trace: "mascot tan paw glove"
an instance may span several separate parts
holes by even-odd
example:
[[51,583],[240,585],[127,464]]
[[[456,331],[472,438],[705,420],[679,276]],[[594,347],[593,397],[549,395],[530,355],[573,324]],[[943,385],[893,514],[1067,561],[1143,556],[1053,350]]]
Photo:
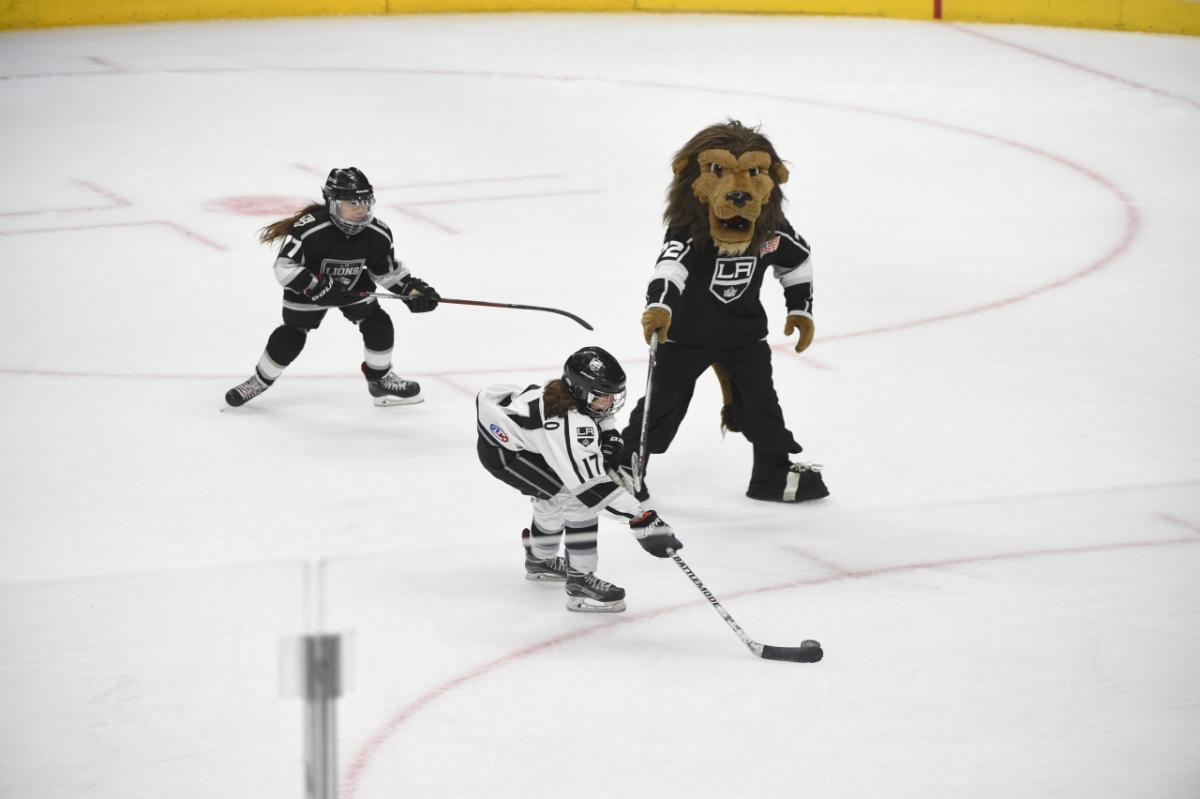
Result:
[[653,333],[657,332],[659,342],[665,342],[671,322],[671,312],[663,307],[651,307],[646,309],[642,315],[641,322],[646,343],[650,344]]
[[801,315],[788,315],[784,331],[784,336],[790,336],[795,330],[800,333],[795,348],[796,353],[803,352],[811,343],[814,337],[815,329],[813,320],[809,317]]

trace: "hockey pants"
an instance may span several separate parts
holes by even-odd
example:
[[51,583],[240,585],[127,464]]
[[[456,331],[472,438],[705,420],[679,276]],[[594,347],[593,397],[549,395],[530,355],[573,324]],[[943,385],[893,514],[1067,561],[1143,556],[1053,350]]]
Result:
[[[692,347],[669,341],[658,346],[650,390],[651,404],[647,432],[647,455],[667,452],[688,410],[697,379],[714,363],[722,365],[729,376],[733,391],[731,410],[733,420],[754,448],[754,466],[750,481],[751,488],[774,492],[777,485],[782,489],[790,462],[787,454],[801,452],[801,447],[787,428],[773,383],[770,346],[763,340],[736,349]],[[645,401],[643,396],[634,408],[623,434],[625,444],[621,458],[622,464],[631,465],[637,456]]]
[[596,512],[586,506],[566,490],[548,463],[541,455],[525,451],[515,452],[499,447],[481,434],[477,442],[477,453],[483,466],[496,478],[530,497],[532,508],[529,543],[533,554],[542,560],[557,556],[561,539],[573,570],[585,572],[594,572],[598,562],[597,534],[598,521]]
[[[764,340],[734,349],[693,347],[669,341],[658,346],[651,386],[651,410],[647,427],[647,453],[665,453],[670,446],[689,408],[697,379],[714,363],[720,363],[729,375],[734,391],[731,411],[741,431],[754,446],[756,453],[783,455],[800,452],[801,448],[787,428],[773,383],[770,347]],[[645,397],[638,400],[623,434],[625,444],[621,462],[631,464],[636,454],[640,437]]]
[[[272,332],[258,367],[261,377],[271,383],[297,358],[305,346],[308,332],[318,329],[329,309],[316,307],[311,310],[300,310],[285,306],[282,311],[283,323]],[[338,307],[344,318],[358,326],[364,342],[364,358],[370,378],[382,377],[391,367],[391,355],[394,344],[394,327],[390,317],[374,299],[366,302]]]

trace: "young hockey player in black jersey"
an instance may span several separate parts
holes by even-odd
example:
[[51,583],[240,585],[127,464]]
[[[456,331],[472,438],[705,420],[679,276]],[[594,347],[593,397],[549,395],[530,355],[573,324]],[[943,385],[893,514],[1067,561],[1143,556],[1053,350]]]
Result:
[[238,407],[267,390],[304,349],[308,332],[318,328],[329,308],[337,308],[346,319],[358,326],[363,339],[365,356],[361,368],[376,406],[411,404],[423,401],[418,383],[399,377],[391,371],[394,330],[391,318],[369,294],[379,285],[406,297],[405,305],[415,314],[435,310],[440,296],[430,285],[412,275],[394,256],[391,230],[373,215],[374,191],[366,176],[357,167],[331,169],[323,187],[324,204],[312,204],[292,216],[265,227],[259,237],[264,244],[283,239],[273,270],[283,289],[283,323],[272,332],[252,377],[225,393],[228,405]]
[[[789,175],[766,136],[733,120],[701,130],[676,154],[665,219],[669,228],[649,285],[641,323],[647,344],[656,333],[658,344],[649,393],[652,399],[647,427],[647,454],[666,452],[686,414],[698,377],[711,365],[721,381],[725,402],[721,419],[728,429],[742,432],[753,445],[754,459],[747,495],[756,499],[796,503],[828,495],[818,467],[790,462],[789,454],[802,450],[785,424],[774,385],[766,314],[758,296],[768,269],[780,281],[788,308],[785,335],[798,331],[797,353],[812,342],[812,265],[808,246],[783,216],[781,185]],[[644,398],[636,405],[624,434],[621,475],[629,488],[642,425]],[[643,482],[637,495],[644,500],[649,494]]]
[[[598,510],[626,520],[642,548],[660,559],[683,547],[671,529],[653,510],[648,510],[609,476],[622,445],[615,418],[625,399],[625,373],[615,359],[600,347],[586,347],[572,354],[565,362],[562,377],[540,386],[497,385],[486,388],[477,395],[478,456],[482,464],[495,477],[530,497],[533,509],[531,526],[523,532],[526,579],[564,581],[569,611],[618,612],[625,609],[625,590],[595,576],[598,559]],[[560,539],[565,551],[560,556]]]

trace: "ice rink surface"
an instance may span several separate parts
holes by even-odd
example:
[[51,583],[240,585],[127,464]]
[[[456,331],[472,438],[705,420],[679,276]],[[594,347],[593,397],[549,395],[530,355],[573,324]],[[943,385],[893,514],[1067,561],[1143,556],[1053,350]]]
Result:
[[[284,639],[319,628],[347,635],[352,683],[340,707],[341,797],[767,797],[1192,799],[1200,794],[1200,378],[1195,311],[1200,288],[1200,39],[1092,31],[790,17],[511,15],[180,24],[0,33],[0,236],[6,303],[0,322],[0,795],[3,799],[301,797],[301,705],[280,675]],[[729,116],[762,126],[790,167],[788,216],[815,253],[817,342],[801,357],[783,339],[783,293],[770,277],[764,287],[783,409],[808,458],[824,464],[830,499],[790,508],[745,499],[751,447],[737,435],[720,438],[716,380],[705,377],[675,445],[651,464],[655,504],[685,542],[684,557],[755,640],[782,646],[817,637],[828,653],[817,666],[754,659],[673,564],[648,557],[617,522],[601,522],[601,575],[627,588],[629,611],[611,618],[566,613],[561,589],[523,581],[519,540],[528,504],[476,465],[473,394],[488,383],[548,380],[574,348],[597,343],[624,360],[636,402],[647,364],[637,317],[662,235],[660,217],[672,153],[699,128]],[[428,401],[415,407],[374,408],[358,373],[362,345],[355,329],[333,314],[273,389],[241,410],[223,412],[222,392],[249,375],[278,316],[278,288],[255,230],[318,194],[326,170],[350,164],[369,174],[403,261],[447,296],[564,307],[595,324],[594,334],[554,315],[448,305],[419,317],[394,304],[397,371],[422,383]]]

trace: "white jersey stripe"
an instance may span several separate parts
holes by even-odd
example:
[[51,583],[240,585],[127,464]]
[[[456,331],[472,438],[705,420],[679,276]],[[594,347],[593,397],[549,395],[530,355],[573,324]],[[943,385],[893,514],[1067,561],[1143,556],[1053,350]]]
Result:
[[806,282],[812,282],[814,273],[812,258],[808,257],[800,264],[790,269],[786,269],[779,266],[774,267],[774,275],[785,289]]
[[652,274],[651,279],[662,279],[675,286],[682,293],[685,288],[688,272],[682,263],[678,261],[660,261],[656,266]]
[[512,385],[499,385],[486,388],[477,397],[479,431],[492,444],[512,453],[526,451],[540,455],[554,472],[555,479],[581,505],[590,508],[612,507],[616,515],[636,515],[642,512],[639,502],[623,488],[613,483],[604,469],[603,454],[600,450],[600,433],[603,427],[590,417],[575,410],[547,419],[541,419],[542,385],[529,388]]

